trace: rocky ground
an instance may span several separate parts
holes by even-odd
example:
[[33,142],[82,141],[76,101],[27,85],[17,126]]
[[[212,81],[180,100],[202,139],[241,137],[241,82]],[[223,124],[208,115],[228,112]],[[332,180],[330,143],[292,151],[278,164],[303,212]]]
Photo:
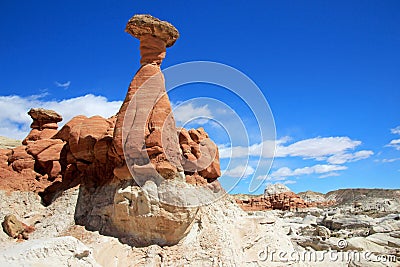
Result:
[[[75,225],[74,220],[74,209],[78,195],[78,188],[66,190],[51,206],[45,207],[40,203],[40,199],[36,194],[29,192],[0,192],[2,199],[0,213],[1,218],[11,212],[27,224],[32,225],[37,229],[29,236],[29,240],[18,242],[7,236],[4,232],[0,232],[0,266],[47,266],[56,261],[58,266],[213,266],[262,265],[258,258],[258,253],[266,246],[276,250],[296,251],[290,239],[282,230],[281,221],[261,215],[248,215],[239,208],[232,198],[228,196],[208,206],[201,207],[195,219],[193,227],[187,236],[176,245],[163,247],[156,245],[141,247],[132,247],[125,244],[116,238],[102,235],[97,232],[86,231],[84,227]],[[282,266],[280,262],[275,262],[275,266]]]
[[[251,215],[273,217],[282,222],[282,231],[287,233],[299,251],[306,251],[313,254],[307,254],[313,256],[334,251],[341,251],[342,261],[349,261],[349,266],[399,266],[400,246],[400,190],[372,189],[341,189],[324,194],[310,191],[294,194],[285,185],[269,185],[266,189],[264,194],[259,196],[243,195],[235,195],[236,202]],[[285,210],[275,210],[276,206],[285,208]],[[326,207],[326,203],[331,204]]]
[[[229,195],[210,205],[201,207],[195,218],[193,226],[188,235],[176,245],[170,246],[153,245],[142,247],[132,247],[113,237],[102,235],[95,231],[88,231],[82,226],[75,225],[74,216],[79,188],[75,187],[66,191],[49,206],[43,206],[39,197],[33,192],[8,192],[1,191],[0,218],[11,213],[28,225],[33,225],[36,229],[26,241],[17,241],[0,231],[0,266],[398,266],[400,225],[399,212],[391,211],[387,214],[378,214],[372,217],[360,211],[348,210],[339,207],[322,209],[312,208],[299,212],[284,211],[276,210],[243,212]],[[372,252],[367,259],[361,254],[351,261],[351,254],[347,251]],[[329,250],[333,255],[324,254]]]

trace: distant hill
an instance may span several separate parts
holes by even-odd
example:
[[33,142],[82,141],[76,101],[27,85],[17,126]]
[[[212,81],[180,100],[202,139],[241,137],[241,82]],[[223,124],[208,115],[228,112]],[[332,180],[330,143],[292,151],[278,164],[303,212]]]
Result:
[[306,201],[321,201],[322,198],[326,201],[335,201],[335,206],[338,206],[346,208],[355,208],[367,212],[400,212],[400,189],[372,189],[358,188],[356,189],[340,189],[328,192],[329,193],[324,194],[312,191],[302,192],[298,194]]
[[400,189],[367,189],[360,188],[356,189],[341,189],[333,191],[328,192],[325,196],[326,199],[334,199],[339,204],[349,204],[354,202],[358,202],[373,198],[392,199],[400,199]]
[[310,191],[302,192],[298,193],[299,196],[307,202],[322,202],[326,200],[325,195],[322,193],[312,191],[308,190]]
[[[371,189],[360,188],[356,189],[340,189],[329,192],[325,194],[312,191],[301,192],[296,194],[307,203],[335,203],[334,206],[338,206],[349,209],[353,208],[357,208],[360,210],[368,212],[374,212],[378,211],[383,212],[400,212],[400,189]],[[256,199],[263,195],[236,194],[232,196],[238,200],[245,200]]]
[[356,202],[363,201],[370,198],[396,199],[400,198],[400,189],[372,189],[359,188],[355,189],[340,189],[329,192],[325,194],[317,192],[309,191],[297,193],[305,200],[316,201],[313,199],[318,199],[323,198],[326,200],[335,200],[337,204],[350,204]]
[[21,145],[22,144],[20,140],[17,140],[1,136],[0,137],[0,149],[7,149],[14,148]]

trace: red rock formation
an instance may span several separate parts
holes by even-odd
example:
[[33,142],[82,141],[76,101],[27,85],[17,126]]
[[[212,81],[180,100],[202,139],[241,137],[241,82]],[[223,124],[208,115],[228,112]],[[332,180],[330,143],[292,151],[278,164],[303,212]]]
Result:
[[245,211],[257,211],[277,209],[280,210],[297,211],[301,209],[312,207],[325,206],[330,206],[334,204],[334,202],[307,202],[299,196],[293,192],[289,190],[286,186],[279,184],[269,185],[266,189],[264,195],[256,197],[245,199],[236,199],[237,204]]
[[222,192],[215,180],[218,176],[218,163],[216,146],[205,135],[203,141],[193,142],[199,147],[198,156],[207,160],[209,164],[198,170],[209,177],[196,179],[202,183],[193,182],[208,187],[199,189],[185,182],[185,174],[181,163],[182,155],[170,102],[166,93],[163,76],[160,66],[165,56],[166,47],[171,46],[179,36],[177,30],[170,24],[147,15],[136,15],[127,24],[126,31],[140,40],[141,62],[142,66],[133,78],[124,101],[117,115],[111,144],[107,155],[114,166],[113,173],[115,177],[94,189],[85,182],[81,185],[80,198],[75,215],[76,221],[90,228],[125,239],[127,243],[143,245],[151,244],[168,245],[175,244],[188,233],[199,205],[215,193]]
[[34,159],[31,155],[27,154],[23,147],[18,147],[12,150],[10,149],[0,149],[0,189],[13,191],[15,190],[28,191],[32,191],[37,192],[41,190],[49,184],[48,182],[46,185],[38,181],[37,178],[41,175],[35,172],[33,167],[35,163]]
[[[12,149],[0,149],[0,189],[31,191],[38,192],[42,196],[44,203],[49,204],[61,191],[79,184],[85,178],[89,184],[101,183],[105,180],[109,180],[113,178],[112,172],[114,165],[108,158],[107,153],[111,144],[115,121],[114,117],[107,119],[97,116],[89,118],[82,116],[77,116],[67,123],[60,131],[56,131],[51,138],[42,137],[36,140],[28,138],[24,139],[26,144]],[[50,120],[54,122],[62,120],[61,116],[51,110],[37,109],[32,109],[28,112],[32,117],[39,130],[44,129]]]
[[221,176],[219,159],[218,148],[214,142],[213,143],[203,128],[187,130],[181,127],[178,131],[179,143],[183,156],[181,160],[182,165],[185,171],[186,178],[186,182],[196,185],[206,185],[209,183],[216,183],[216,188],[220,188],[219,182],[216,179]]
[[217,179],[220,175],[218,149],[203,129],[177,131],[169,100],[165,90],[164,78],[159,67],[165,56],[166,47],[173,45],[179,34],[172,25],[147,15],[136,15],[128,23],[126,31],[140,39],[141,61],[142,65],[130,84],[126,97],[117,115],[111,118],[77,116],[65,124],[59,132],[56,124],[63,119],[55,111],[40,109],[31,109],[29,113],[34,121],[31,126],[33,130],[24,141],[24,145],[10,150],[0,150],[0,189],[25,190],[39,192],[45,204],[49,204],[63,190],[80,185],[80,191],[75,216],[76,223],[84,225],[88,228],[119,237],[132,238],[140,244],[157,243],[161,245],[174,244],[187,234],[199,205],[203,205],[212,196],[217,197],[224,193]]
[[251,198],[247,200],[241,200],[237,199],[236,202],[240,205],[243,210],[248,211],[256,211],[277,209],[282,210],[287,210],[294,211],[298,209],[307,208],[308,206],[306,202],[299,197],[293,192],[284,192],[286,193],[281,193],[269,196],[263,196],[259,197]]
[[59,114],[52,110],[48,110],[40,108],[33,108],[27,113],[32,117],[33,121],[30,127],[32,128],[31,132],[28,135],[23,141],[22,144],[27,145],[27,141],[34,141],[43,139],[47,139],[53,137],[57,132],[58,127],[57,123],[63,120]]
[[[164,78],[159,68],[165,56],[166,47],[172,46],[180,34],[170,23],[160,21],[150,16],[145,15],[132,18],[128,23],[126,31],[140,40],[141,62],[142,66],[130,84],[125,100],[117,116],[107,119],[97,116],[89,118],[82,116],[75,117],[65,124],[59,132],[56,125],[63,118],[54,111],[37,108],[32,109],[27,113],[33,118],[32,130],[24,140],[23,145],[13,149],[0,151],[1,168],[2,188],[10,187],[16,190],[30,190],[38,192],[45,190],[42,194],[49,203],[56,192],[78,184],[84,179],[89,184],[95,185],[112,181],[115,175],[119,180],[132,179],[131,171],[127,168],[125,156],[129,156],[130,163],[139,167],[134,171],[138,177],[141,171],[145,177],[150,169],[156,170],[164,179],[181,178],[192,184],[206,186],[214,190],[222,190],[217,180],[220,175],[218,149],[202,128],[188,130],[182,129],[177,132],[170,103],[165,90]],[[19,183],[10,182],[10,177]]]
[[[142,65],[130,84],[126,97],[118,113],[113,140],[113,148],[109,154],[115,158],[118,165],[114,173],[118,178],[123,179],[129,176],[127,169],[139,176],[148,175],[148,170],[155,169],[164,179],[173,179],[178,177],[178,172],[183,171],[180,161],[181,155],[179,149],[179,143],[176,134],[175,121],[172,113],[172,109],[165,89],[164,78],[160,66],[166,54],[166,47],[171,46],[179,36],[178,31],[169,23],[160,21],[149,16],[135,16],[127,24],[126,31],[140,40],[141,63]],[[126,168],[125,157],[129,157],[128,168]],[[146,169],[145,174],[140,170]],[[148,165],[150,160],[152,166]]]

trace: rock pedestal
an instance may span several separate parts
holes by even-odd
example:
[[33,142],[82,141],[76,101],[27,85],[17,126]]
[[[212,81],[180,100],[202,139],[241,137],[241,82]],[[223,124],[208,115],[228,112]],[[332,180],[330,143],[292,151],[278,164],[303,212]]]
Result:
[[44,204],[49,205],[64,190],[79,185],[79,196],[75,212],[75,220],[77,224],[84,225],[87,229],[118,237],[124,242],[136,246],[143,246],[152,244],[167,245],[176,244],[187,234],[200,207],[213,201],[224,193],[217,179],[220,175],[218,149],[202,128],[177,131],[170,102],[166,93],[164,79],[160,66],[166,54],[166,48],[172,46],[179,36],[178,31],[169,23],[147,15],[135,15],[127,24],[126,31],[140,40],[141,66],[130,84],[126,97],[117,115],[107,119],[97,116],[90,117],[76,116],[64,125],[61,130],[57,132],[57,122],[61,121],[62,117],[53,111],[33,108],[29,113],[33,120],[31,132],[25,140],[23,145],[10,150],[0,149],[0,188],[35,191],[41,195]]
[[[112,141],[107,157],[114,162],[114,179],[103,186],[97,187],[94,192],[92,188],[81,186],[81,203],[90,203],[90,205],[79,205],[75,217],[90,229],[99,230],[119,237],[126,243],[142,246],[151,244],[168,245],[175,244],[185,236],[190,229],[199,206],[215,198],[214,194],[221,194],[222,190],[216,180],[220,175],[218,153],[218,149],[205,132],[191,130],[201,138],[195,142],[191,139],[192,145],[198,147],[198,158],[203,151],[203,159],[208,159],[208,162],[203,162],[203,167],[185,171],[182,165],[184,161],[170,102],[166,93],[164,78],[160,66],[166,54],[166,48],[172,46],[179,36],[178,31],[169,23],[147,15],[136,15],[129,20],[126,31],[140,40],[141,66],[130,84],[124,101],[117,115]],[[187,183],[186,177],[194,175],[205,182],[199,191],[195,185]]]
[[148,15],[135,15],[127,24],[126,31],[140,40],[141,66],[131,83],[124,101],[118,113],[114,134],[112,155],[116,158],[118,164],[114,172],[119,179],[125,179],[133,174],[136,181],[141,185],[149,178],[141,176],[157,176],[157,172],[164,179],[180,178],[179,173],[183,171],[180,161],[181,157],[172,109],[165,89],[164,78],[160,66],[166,54],[166,47],[172,46],[179,36],[178,32],[172,24],[159,20]]
[[41,108],[33,108],[27,113],[32,117],[33,121],[30,127],[32,128],[31,132],[28,135],[22,142],[25,146],[30,141],[42,140],[43,139],[48,139],[54,136],[58,131],[58,127],[57,123],[62,121],[62,117],[54,111]]

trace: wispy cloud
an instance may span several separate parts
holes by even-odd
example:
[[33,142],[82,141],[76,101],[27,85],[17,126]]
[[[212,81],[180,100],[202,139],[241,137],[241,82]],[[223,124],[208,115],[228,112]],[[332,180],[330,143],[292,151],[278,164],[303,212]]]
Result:
[[69,121],[73,117],[77,115],[93,116],[98,115],[105,117],[109,117],[117,113],[123,101],[108,101],[106,97],[89,94],[84,96],[56,101],[47,101],[43,99],[43,96],[30,96],[26,97],[16,96],[0,96],[0,135],[12,138],[23,139],[28,133],[30,129],[29,126],[32,121],[27,113],[31,108],[38,107],[55,110],[57,112],[63,117],[63,121],[59,124],[60,126]]
[[313,159],[319,161],[326,161],[331,164],[343,164],[343,163],[356,161],[367,158],[374,154],[374,152],[369,150],[362,150],[353,153],[354,149],[361,144],[361,141],[353,140],[348,137],[319,137],[302,140],[285,146],[285,144],[291,139],[288,137],[283,137],[275,142],[273,141],[265,141],[261,143],[251,145],[247,147],[241,146],[231,147],[224,145],[219,146],[221,158],[242,158],[250,156],[261,156],[267,158],[272,158],[275,150],[275,158],[292,157],[299,157],[305,159]]
[[340,176],[340,174],[336,172],[332,172],[322,175],[320,175],[319,178],[335,177]]
[[296,177],[305,175],[318,174],[322,174],[318,178],[323,178],[331,176],[337,176],[337,172],[336,174],[335,171],[340,171],[345,170],[349,167],[339,165],[319,164],[312,166],[308,167],[298,168],[293,170],[287,167],[282,167],[268,175],[256,177],[258,179],[270,181],[284,181],[288,177]]
[[393,139],[395,140],[391,140],[389,144],[386,145],[386,147],[392,147],[396,149],[396,150],[400,150],[400,139]]
[[64,83],[61,83],[57,81],[55,81],[55,85],[58,87],[65,89],[68,89],[71,83],[71,81],[68,81]]
[[348,137],[317,137],[299,141],[292,144],[288,146],[277,146],[276,157],[284,157],[289,156],[294,157],[311,158],[319,160],[327,159],[325,158],[332,155],[344,154],[346,151],[351,150],[360,145],[361,145],[361,141],[353,140]]
[[298,183],[296,181],[292,180],[285,180],[287,181],[283,181],[282,184],[287,185],[294,184]]
[[[387,147],[392,147],[396,149],[396,150],[400,150],[400,139],[395,139],[388,142],[390,143],[384,146]],[[391,128],[391,133],[393,134],[400,135],[400,126],[398,126],[396,127],[392,129]]]
[[175,119],[180,126],[184,126],[184,125],[194,121],[198,124],[205,124],[211,120],[208,120],[213,118],[213,115],[211,111],[208,106],[209,105],[196,106],[191,102],[188,103],[179,105],[181,104],[178,103],[173,105],[173,111]]
[[386,163],[390,163],[398,161],[400,161],[400,158],[392,158],[390,159],[384,159],[380,160],[381,162]]
[[331,156],[327,159],[327,162],[331,164],[343,164],[347,162],[353,162],[368,158],[374,154],[374,152],[369,150],[363,150],[353,153],[344,153],[338,154]]
[[396,134],[400,135],[400,126],[398,126],[396,127],[392,129],[391,128],[391,132],[392,134]]
[[299,168],[293,169],[288,166],[282,167],[273,171],[269,174],[256,176],[258,180],[266,180],[272,182],[279,182],[283,183],[289,181],[287,177],[297,177],[309,175],[316,175],[320,178],[334,177],[340,175],[339,171],[343,171],[349,168],[343,164],[357,161],[371,157],[375,153],[370,150],[365,150],[355,151],[357,147],[361,145],[361,141],[351,139],[345,136],[343,137],[317,137],[290,143],[292,139],[289,137],[283,137],[275,142],[271,141],[265,141],[261,143],[253,144],[247,147],[243,146],[230,147],[226,145],[219,145],[221,158],[246,158],[249,156],[262,157],[265,159],[272,158],[275,149],[275,159],[292,158],[306,162],[312,161],[319,162],[324,162],[324,164],[316,164]]
[[234,178],[238,178],[242,177],[244,178],[254,174],[255,170],[254,168],[249,165],[237,165],[237,166],[224,172],[223,176],[229,176]]

